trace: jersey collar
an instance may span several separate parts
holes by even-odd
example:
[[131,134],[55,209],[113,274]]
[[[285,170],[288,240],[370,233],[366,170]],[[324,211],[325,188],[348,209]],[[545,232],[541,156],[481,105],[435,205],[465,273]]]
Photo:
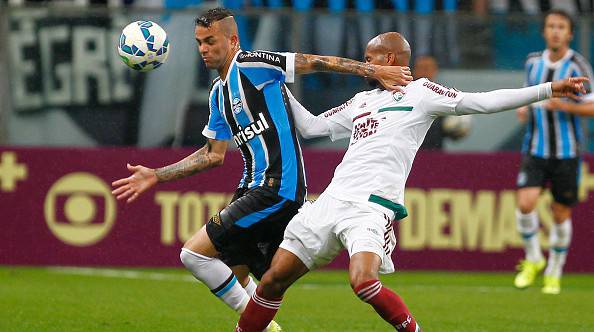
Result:
[[240,48],[235,54],[232,61],[229,66],[228,73],[227,71],[226,76],[223,80],[221,77],[222,84],[226,84],[229,78],[234,65],[238,56],[240,52],[242,52]]
[[550,53],[551,52],[547,49],[543,52],[542,57],[546,66],[550,68],[555,69],[559,68],[565,61],[569,59],[574,55],[574,51],[570,48],[571,49],[568,49],[565,55],[560,59],[558,61],[552,62],[549,57]]

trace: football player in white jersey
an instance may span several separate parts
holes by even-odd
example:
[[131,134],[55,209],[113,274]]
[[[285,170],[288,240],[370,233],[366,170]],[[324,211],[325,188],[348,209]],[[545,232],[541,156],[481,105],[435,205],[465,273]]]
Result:
[[[419,326],[400,297],[380,283],[377,274],[394,272],[391,254],[396,242],[391,221],[403,219],[407,214],[404,204],[404,189],[415,155],[423,141],[424,137],[435,118],[447,115],[482,114],[499,112],[556,96],[576,97],[584,91],[583,82],[588,79],[579,77],[519,89],[497,90],[485,93],[466,93],[451,89],[425,79],[416,80],[405,87],[403,92],[394,93],[379,87],[370,91],[361,92],[345,103],[318,116],[314,116],[291,98],[296,125],[303,137],[328,136],[333,140],[350,137],[349,147],[329,186],[314,203],[304,205],[285,230],[284,240],[273,259],[271,267],[264,275],[261,282],[240,319],[236,331],[246,332],[261,331],[273,318],[281,303],[282,297],[287,288],[304,274],[331,261],[343,248],[348,250],[350,256],[349,275],[351,287],[360,299],[373,306],[380,316],[399,331],[421,331]],[[410,45],[399,33],[391,32],[377,36],[369,42],[364,56],[367,63],[401,66],[409,65]]]

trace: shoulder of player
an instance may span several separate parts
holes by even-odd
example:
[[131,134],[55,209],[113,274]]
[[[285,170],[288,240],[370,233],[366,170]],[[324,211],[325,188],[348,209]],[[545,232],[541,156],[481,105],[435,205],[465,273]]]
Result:
[[[576,75],[581,76],[587,76],[590,80],[594,80],[594,74],[592,70],[591,64],[589,62],[584,56],[579,53],[574,51],[572,56],[570,60],[572,63],[574,69],[570,76]],[[592,83],[588,83],[587,86],[587,90],[590,91],[590,87]]]
[[579,53],[575,51],[574,50],[572,57],[571,56],[571,61],[581,68],[590,68],[591,70],[591,65],[587,59],[582,55]]
[[220,76],[217,76],[217,77],[213,79],[210,85],[209,91],[211,91],[215,89],[217,87],[218,87],[220,80]]
[[543,51],[540,51],[536,52],[532,52],[527,55],[525,63],[527,67],[528,66],[538,61],[542,58]]
[[373,93],[377,91],[379,89],[373,89],[371,90],[364,90],[357,93],[352,97],[351,97],[350,101],[354,102],[357,100],[358,100],[370,97]]
[[240,51],[236,58],[236,62],[240,65],[248,63],[263,63],[275,65],[282,65],[285,56],[283,54],[279,53],[261,50],[257,50],[255,51]]
[[432,92],[440,95],[444,95],[450,97],[455,98],[460,91],[454,88],[451,88],[436,82],[431,81],[426,78],[421,78],[414,81],[407,86],[405,90],[414,89],[421,89],[426,92]]
[[542,57],[543,51],[535,51],[537,52],[532,52],[527,55],[526,59],[527,61],[531,59],[536,59]]
[[348,112],[344,112],[349,109],[353,103],[355,103],[358,98],[363,92],[359,92],[351,98],[340,105],[339,105],[328,110],[321,114],[323,117],[327,118],[335,115],[339,113],[346,113]]
[[428,79],[423,77],[421,78],[419,78],[413,81],[407,85],[406,89],[422,87],[425,82],[432,82]]

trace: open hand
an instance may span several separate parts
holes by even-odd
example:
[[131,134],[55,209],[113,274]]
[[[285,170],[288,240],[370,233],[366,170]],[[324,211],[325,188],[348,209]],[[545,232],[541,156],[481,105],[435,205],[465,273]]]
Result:
[[388,90],[395,91],[403,91],[403,87],[409,84],[413,79],[410,68],[409,67],[393,66],[383,66],[375,65],[375,72],[373,78],[377,79],[382,86]]
[[152,187],[158,182],[154,169],[148,168],[140,165],[134,166],[127,164],[127,168],[132,174],[131,176],[114,181],[111,186],[115,188],[111,193],[116,196],[117,200],[122,200],[127,199],[127,203],[133,202],[138,196]]
[[565,79],[552,82],[552,87],[553,97],[559,98],[560,97],[567,97],[575,100],[579,100],[582,98],[577,94],[586,94],[586,90],[583,83],[590,81],[585,77],[572,77]]

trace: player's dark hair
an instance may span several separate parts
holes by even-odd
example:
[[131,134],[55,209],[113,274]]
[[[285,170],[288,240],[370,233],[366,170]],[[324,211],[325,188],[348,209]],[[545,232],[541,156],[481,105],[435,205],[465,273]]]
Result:
[[571,33],[574,33],[574,27],[575,25],[573,17],[567,12],[563,10],[559,9],[552,9],[548,11],[547,11],[543,18],[542,25],[542,29],[544,32],[545,25],[547,18],[551,15],[557,15],[562,17],[568,21],[570,26],[570,29]]
[[202,13],[196,18],[195,22],[196,26],[200,26],[208,28],[215,22],[219,21],[225,18],[233,16],[232,12],[226,8],[222,7],[218,7],[216,8],[210,9]]

